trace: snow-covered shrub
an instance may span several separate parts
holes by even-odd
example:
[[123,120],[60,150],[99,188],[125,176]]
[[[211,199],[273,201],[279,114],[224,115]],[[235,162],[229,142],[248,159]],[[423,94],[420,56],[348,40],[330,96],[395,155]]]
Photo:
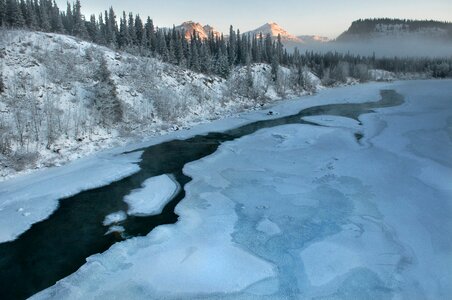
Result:
[[369,80],[370,78],[369,73],[369,69],[368,65],[363,64],[359,64],[357,65],[356,65],[353,71],[353,77],[358,79],[361,82],[365,82]]
[[278,70],[275,84],[278,95],[282,98],[286,97],[291,84],[290,85],[291,75],[291,70],[288,69],[284,67],[279,67]]
[[330,79],[334,80],[336,82],[346,83],[348,78],[351,74],[350,73],[350,63],[341,61],[333,68],[330,74]]
[[165,90],[161,89],[157,89],[154,94],[153,105],[156,111],[157,116],[164,121],[176,121],[178,117],[183,116],[186,111],[187,107],[186,102],[179,98],[179,95],[170,90],[166,89]]
[[39,157],[39,153],[35,151],[18,151],[16,152],[15,152],[7,158],[6,162],[10,168],[15,169],[13,170],[19,171],[35,167],[37,161]]

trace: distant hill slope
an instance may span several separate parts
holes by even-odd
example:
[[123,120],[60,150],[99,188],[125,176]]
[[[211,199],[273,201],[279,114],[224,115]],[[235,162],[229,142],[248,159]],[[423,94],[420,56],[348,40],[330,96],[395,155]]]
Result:
[[385,19],[361,19],[353,22],[348,30],[341,34],[337,39],[337,41],[342,42],[381,38],[423,38],[445,40],[452,40],[452,23],[429,20],[415,20]]
[[330,42],[330,39],[327,37],[316,35],[302,35],[297,37],[302,40],[305,44],[309,44],[324,43]]

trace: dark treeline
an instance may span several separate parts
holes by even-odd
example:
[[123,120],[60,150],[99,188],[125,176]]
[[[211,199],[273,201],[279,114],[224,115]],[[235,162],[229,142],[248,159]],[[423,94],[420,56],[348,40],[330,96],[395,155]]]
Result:
[[143,19],[137,14],[123,12],[119,19],[112,7],[98,16],[91,15],[88,21],[81,12],[81,5],[79,0],[72,4],[68,3],[65,11],[61,11],[53,0],[0,0],[0,25],[9,28],[25,28],[47,32],[63,33],[115,49],[123,50],[137,55],[158,57],[167,62],[198,72],[209,74],[216,74],[226,78],[234,66],[256,63],[266,63],[272,66],[273,80],[277,79],[279,65],[301,70],[307,66],[322,79],[352,77],[365,80],[365,74],[370,67],[396,72],[428,72],[435,77],[443,77],[452,76],[452,63],[450,59],[425,59],[363,57],[355,55],[334,53],[321,54],[309,52],[303,53],[297,50],[288,54],[280,38],[274,39],[269,35],[242,35],[231,26],[228,38],[212,34],[206,39],[201,39],[194,31],[187,40],[185,33],[175,28],[169,29],[156,28],[150,17]]

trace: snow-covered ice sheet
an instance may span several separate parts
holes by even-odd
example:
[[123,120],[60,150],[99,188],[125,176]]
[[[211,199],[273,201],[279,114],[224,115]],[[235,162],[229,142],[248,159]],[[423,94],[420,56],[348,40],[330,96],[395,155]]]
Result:
[[177,224],[158,227],[147,236],[135,238],[116,244],[104,254],[92,256],[80,270],[37,295],[33,299],[62,299],[111,298],[144,299],[217,298],[250,299],[266,296],[270,299],[304,298],[331,299],[447,299],[452,293],[452,188],[451,93],[452,81],[421,81],[394,84],[393,88],[406,97],[406,103],[398,107],[384,109],[361,117],[364,138],[358,144],[350,127],[291,125],[262,130],[253,135],[223,144],[215,154],[186,166],[184,172],[194,179],[186,186],[187,196],[176,208],[180,218]]
[[[59,286],[54,296],[51,289],[35,297],[44,299],[53,297],[74,298],[92,298],[96,293],[100,298],[141,299],[148,297],[157,299],[161,295],[165,293],[191,295],[201,292],[218,293],[225,292],[238,292],[253,283],[274,276],[273,266],[237,246],[230,241],[236,219],[234,202],[220,194],[204,193],[199,200],[215,198],[214,202],[203,208],[207,214],[203,215],[191,206],[189,201],[184,202],[190,207],[181,207],[184,217],[175,225],[157,227],[148,238],[133,238],[121,243],[117,243],[106,253],[90,257],[86,265],[69,278],[80,282],[77,287],[60,282],[65,287],[61,290]],[[92,289],[92,295],[85,294],[85,288]],[[193,197],[198,198],[198,194],[194,192]],[[92,282],[87,286],[88,281]]]
[[174,196],[179,191],[180,187],[178,183],[174,179],[167,175],[160,175],[162,176],[153,177],[145,181],[142,188],[134,191],[129,195],[125,197],[124,201],[129,205],[128,214],[135,216],[147,216],[160,214],[165,206]]
[[40,170],[35,173],[16,178],[0,183],[0,242],[5,242],[13,240],[22,233],[29,229],[31,225],[44,219],[51,215],[58,206],[58,200],[78,193],[82,191],[106,185],[112,182],[128,176],[139,171],[138,163],[142,152],[137,152],[126,155],[101,154],[66,165],[62,167]]

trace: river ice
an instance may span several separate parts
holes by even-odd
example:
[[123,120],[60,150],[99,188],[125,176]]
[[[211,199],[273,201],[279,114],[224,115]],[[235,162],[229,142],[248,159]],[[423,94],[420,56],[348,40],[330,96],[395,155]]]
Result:
[[125,155],[111,155],[102,154],[75,162],[62,167],[43,170],[21,177],[16,178],[0,183],[0,243],[16,239],[18,235],[29,229],[31,225],[48,217],[58,206],[58,200],[78,193],[82,191],[99,187],[128,176],[139,171],[138,163],[142,152],[136,152]]
[[[362,127],[352,121],[321,116],[326,126],[290,125],[261,130],[255,134],[222,145],[216,153],[186,166],[184,172],[194,179],[186,187],[186,198],[175,208],[180,218],[177,224],[158,227],[147,236],[135,238],[116,244],[105,253],[93,256],[77,272],[37,295],[33,299],[79,299],[94,298],[141,299],[220,298],[243,299],[266,298],[273,299],[301,298],[334,299],[447,299],[452,293],[452,185],[452,81],[419,81],[393,84],[392,88],[405,97],[405,104],[361,116]],[[358,142],[354,134],[358,129],[365,136]]]

